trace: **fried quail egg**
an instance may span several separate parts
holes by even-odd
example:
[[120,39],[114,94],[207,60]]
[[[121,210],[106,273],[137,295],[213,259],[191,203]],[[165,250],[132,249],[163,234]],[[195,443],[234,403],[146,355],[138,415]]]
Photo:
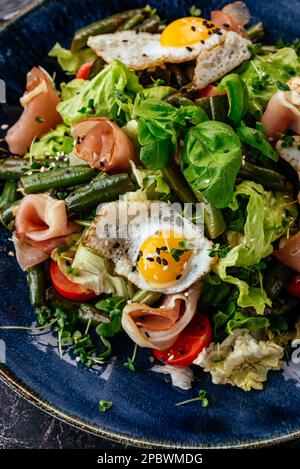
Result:
[[134,31],[125,31],[90,37],[87,44],[101,57],[108,63],[114,60],[119,60],[132,70],[141,70],[162,65],[165,63],[179,63],[189,61],[196,59],[200,52],[204,50],[208,51],[223,43],[226,32],[217,27],[209,21],[202,18],[194,17],[185,17],[177,20],[169,24],[161,34],[153,34],[144,32],[138,33]]
[[101,256],[108,259],[114,263],[116,274],[124,277],[141,289],[171,294],[185,290],[209,272],[214,261],[209,255],[209,251],[212,247],[212,242],[205,238],[202,227],[197,226],[166,203],[158,202],[131,202],[119,201],[103,205],[85,236],[84,244],[95,251]]

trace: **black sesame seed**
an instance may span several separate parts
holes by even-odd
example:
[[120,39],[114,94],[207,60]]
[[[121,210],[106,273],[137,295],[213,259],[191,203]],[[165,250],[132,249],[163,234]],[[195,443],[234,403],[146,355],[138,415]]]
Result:
[[223,25],[225,28],[229,28],[231,26],[227,23],[223,23]]
[[203,44],[206,42],[203,40],[199,41]]
[[154,258],[150,257],[147,257],[146,260],[150,262],[154,262]]
[[143,53],[143,57],[147,57],[149,56],[145,53]]
[[120,247],[120,243],[118,242],[116,242],[113,247],[115,249],[116,249]]
[[132,270],[131,268],[132,272],[135,272],[137,270],[136,266],[132,266]]
[[166,266],[168,265],[168,261],[167,260],[163,258],[162,261],[163,265]]
[[127,43],[129,41],[127,39],[123,39],[122,41],[123,43]]
[[158,246],[156,249],[156,253],[159,255],[160,254],[160,250],[161,250]]
[[176,276],[176,280],[178,280],[183,276],[180,274]]
[[208,35],[212,35],[212,31],[208,31]]
[[183,225],[183,220],[179,218],[176,218],[176,225],[180,227],[184,226]]
[[100,161],[100,167],[104,168],[102,167],[104,167],[104,162]]
[[145,336],[149,338],[150,336],[148,332],[146,331],[144,331]]
[[160,250],[165,251],[167,251],[168,247],[167,249],[167,246],[162,246],[160,249]]
[[189,46],[186,46],[186,49],[190,52],[194,51],[193,50],[193,48]]
[[162,261],[160,257],[157,257],[156,260],[157,263],[160,264],[162,263]]
[[196,31],[196,27],[195,26],[191,26],[191,29],[192,31]]

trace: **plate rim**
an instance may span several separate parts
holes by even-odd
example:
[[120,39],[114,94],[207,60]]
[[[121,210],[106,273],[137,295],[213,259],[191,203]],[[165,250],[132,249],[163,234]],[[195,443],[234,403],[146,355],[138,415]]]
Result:
[[[73,427],[108,440],[141,448],[162,448],[167,449],[171,448],[178,449],[241,449],[266,447],[295,440],[300,439],[300,426],[298,431],[283,434],[277,436],[253,440],[243,443],[229,444],[214,446],[193,445],[169,444],[136,438],[126,434],[111,431],[88,423],[80,419],[62,411],[45,400],[33,390],[14,375],[5,364],[0,364],[0,381],[5,384],[28,402],[44,412]],[[53,3],[55,0],[32,0],[22,8],[11,18],[0,23],[0,34],[7,29],[11,27],[20,19],[46,3]]]

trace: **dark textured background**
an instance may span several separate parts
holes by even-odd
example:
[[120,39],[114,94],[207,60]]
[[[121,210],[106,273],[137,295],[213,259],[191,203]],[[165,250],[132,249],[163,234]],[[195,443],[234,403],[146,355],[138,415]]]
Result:
[[[33,406],[13,391],[0,381],[0,449],[9,448],[89,448],[117,449],[125,448],[125,446],[105,440],[76,429],[41,411]],[[0,17],[10,15],[14,12],[21,6],[29,2],[26,0],[11,0],[13,1],[0,0]],[[277,446],[275,448],[300,448],[300,440]]]

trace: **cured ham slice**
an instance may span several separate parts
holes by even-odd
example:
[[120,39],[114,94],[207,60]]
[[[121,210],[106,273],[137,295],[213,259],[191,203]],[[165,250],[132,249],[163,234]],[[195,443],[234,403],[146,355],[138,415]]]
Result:
[[189,323],[195,314],[202,287],[202,283],[198,282],[183,293],[165,296],[164,300],[159,308],[152,308],[146,305],[134,303],[126,305],[123,311],[122,321],[122,325],[125,331],[134,342],[141,347],[152,348],[160,350],[164,350],[172,346],[180,333]]
[[35,138],[39,138],[46,133],[57,126],[62,120],[56,109],[59,102],[59,98],[55,90],[52,82],[48,75],[40,68],[35,67],[27,74],[27,82],[25,94],[20,101],[24,109],[23,113],[15,125],[8,130],[6,137],[10,152],[14,154],[23,155],[27,152],[32,142]]
[[275,257],[281,262],[297,272],[300,273],[300,231],[296,235],[285,241],[281,247],[278,250],[274,252]]
[[234,31],[246,37],[248,36],[244,28],[245,25],[250,21],[251,17],[250,13],[247,7],[244,3],[240,1],[236,1],[227,5],[221,10],[213,10],[211,13],[211,21],[216,25],[226,30]]
[[117,124],[106,118],[89,118],[81,121],[74,126],[72,130],[73,137],[79,141],[74,150],[75,155],[81,159],[88,162],[90,167],[101,170],[117,172],[130,169],[130,161],[137,161],[135,149],[133,144],[123,130],[119,128]]
[[294,131],[296,134],[300,134],[300,77],[295,77],[288,82],[288,85],[291,91],[280,91],[272,96],[264,113],[261,120],[266,134],[270,139],[277,140],[290,129]]
[[16,230],[14,240],[18,261],[22,269],[25,269],[41,262],[51,255],[52,251],[60,245],[64,243],[65,237],[81,229],[75,223],[68,222],[65,205],[64,201],[56,200],[45,194],[26,195],[17,210],[15,221]]

